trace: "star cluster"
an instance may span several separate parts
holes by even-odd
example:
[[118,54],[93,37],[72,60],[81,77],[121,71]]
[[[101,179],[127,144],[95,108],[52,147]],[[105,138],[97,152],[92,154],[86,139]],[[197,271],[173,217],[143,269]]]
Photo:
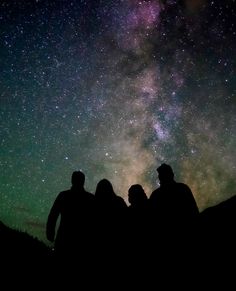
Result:
[[0,174],[1,179],[0,198],[0,218],[3,222],[26,231],[44,240],[45,224],[49,210],[58,192],[70,187],[70,177],[73,170],[82,169],[86,175],[86,189],[94,193],[97,182],[104,177],[110,179],[116,192],[126,199],[128,188],[134,183],[142,183],[148,195],[157,187],[156,167],[163,162],[172,164],[177,180],[187,183],[192,189],[200,210],[224,200],[235,194],[236,174],[236,12],[234,0],[217,1],[197,0],[161,0],[139,1],[135,0],[99,1],[48,1],[39,0],[35,1],[0,1],[0,54],[1,74],[0,78],[1,132]]

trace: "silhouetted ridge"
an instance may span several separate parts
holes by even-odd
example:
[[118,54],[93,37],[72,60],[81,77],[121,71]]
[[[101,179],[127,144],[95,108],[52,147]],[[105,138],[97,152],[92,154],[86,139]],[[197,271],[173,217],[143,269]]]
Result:
[[[39,256],[42,254],[48,254],[48,253],[50,249],[42,242],[28,234],[28,233],[13,229],[5,225],[4,223],[0,222],[0,232],[1,240],[0,244],[1,248],[1,252],[2,252],[4,247],[4,251],[6,254],[9,250],[9,253],[16,253],[20,252],[19,256],[20,255],[29,254],[33,254],[37,255]],[[36,251],[38,252],[35,254],[35,250]]]
[[236,195],[214,206],[206,208],[201,214],[204,215],[208,216],[209,215],[223,215],[227,217],[231,216],[236,216],[236,211],[235,213],[236,207]]
[[236,258],[236,195],[214,206],[205,209],[200,215],[200,220],[199,227],[200,231],[199,244],[200,255],[202,263],[201,266],[205,276],[205,279],[210,280],[217,278],[216,282],[219,281],[224,282],[224,290],[230,290],[225,286],[230,285],[235,286],[235,271],[234,267]]
[[0,222],[0,265],[2,272],[1,274],[3,279],[7,281],[10,286],[14,286],[15,284],[19,284],[20,281],[15,280],[18,279],[27,277],[27,280],[32,279],[37,279],[40,275],[42,282],[47,280],[47,275],[51,269],[52,259],[52,253],[51,249],[44,244],[44,243],[24,232],[13,229]]
[[236,195],[214,206],[210,207],[206,209],[201,213],[200,218],[201,226],[202,230],[207,236],[212,235],[214,239],[216,239],[222,243],[226,243],[226,241],[234,239],[235,241],[236,231]]

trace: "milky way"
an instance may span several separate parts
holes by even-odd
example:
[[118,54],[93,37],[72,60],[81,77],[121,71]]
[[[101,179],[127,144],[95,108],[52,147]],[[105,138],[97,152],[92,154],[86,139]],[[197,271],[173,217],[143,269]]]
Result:
[[228,198],[236,193],[236,16],[235,1],[188,0],[184,1],[165,0],[138,1],[134,0],[97,1],[0,1],[0,61],[1,67],[0,84],[1,104],[0,220],[45,240],[45,224],[50,207],[59,192],[70,187],[71,172],[81,168],[86,176],[86,189],[94,193],[97,182],[104,177],[110,179],[116,192],[126,199],[128,188],[134,183],[142,183],[148,195],[157,187],[156,167],[163,162],[171,164],[175,172],[176,180],[187,183],[191,188],[201,210]]

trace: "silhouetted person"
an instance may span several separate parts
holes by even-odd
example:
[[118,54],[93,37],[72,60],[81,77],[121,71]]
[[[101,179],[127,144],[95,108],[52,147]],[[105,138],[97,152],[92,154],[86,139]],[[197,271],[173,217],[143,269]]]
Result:
[[[124,200],[119,196],[115,193],[112,185],[110,181],[106,179],[102,179],[102,180],[98,182],[95,193],[96,204],[97,210],[97,217],[99,222],[104,231],[109,232],[115,235],[118,230],[120,230],[121,225],[123,221],[124,212],[126,212],[127,206]],[[111,227],[112,223],[114,225]]]
[[186,184],[182,183],[177,183],[174,179],[174,174],[170,165],[163,164],[157,168],[158,176],[160,183],[160,187],[151,193],[150,199],[151,207],[155,210],[157,215],[161,218],[162,222],[171,223],[183,223],[185,224],[194,219],[198,216],[199,212],[196,202],[190,188]]
[[[197,237],[196,232],[196,223],[199,213],[197,205],[193,195],[190,189],[186,184],[178,183],[174,180],[174,174],[170,165],[163,164],[157,168],[158,176],[160,183],[160,187],[153,192],[149,199],[152,217],[151,223],[152,227],[152,234],[153,242],[152,250],[158,252],[155,254],[163,256],[160,260],[164,264],[165,262],[167,269],[169,265],[178,264],[174,268],[175,272],[180,260],[182,260],[184,266],[196,261],[194,250],[196,247],[194,237]],[[158,251],[158,248],[162,251]]]
[[112,185],[110,181],[106,179],[103,179],[99,181],[96,188],[95,195],[96,201],[100,202],[105,206],[110,206],[114,209],[115,208],[119,209],[123,209],[127,207],[127,206],[123,198],[122,198],[115,193]]
[[127,234],[128,240],[128,250],[130,262],[130,267],[133,271],[129,273],[134,277],[133,280],[135,280],[135,278],[139,273],[142,277],[148,263],[147,260],[148,256],[149,226],[149,218],[148,199],[146,194],[143,188],[140,184],[134,184],[129,188],[128,193],[128,200],[130,204],[128,211],[128,230]]
[[[92,247],[94,228],[94,216],[95,198],[93,194],[89,193],[84,189],[85,175],[80,171],[74,171],[71,179],[72,185],[71,189],[59,193],[52,207],[48,217],[46,231],[47,239],[52,242],[55,240],[55,251],[59,256],[69,260],[73,257],[79,256],[81,259],[87,257],[88,261],[89,259]],[[60,215],[60,222],[56,237],[55,236],[56,223]]]
[[148,219],[148,199],[146,194],[144,190],[141,185],[137,184],[135,184],[130,187],[128,191],[128,200],[130,204],[128,211],[129,213],[129,222],[130,232],[134,234],[135,236],[139,236],[135,239],[143,239],[144,236],[146,240],[146,236],[144,232],[146,232]]
[[[106,179],[102,179],[102,180],[98,182],[95,193],[96,205],[97,211],[96,209],[97,217],[96,216],[97,234],[96,247],[98,251],[98,260],[102,260],[104,268],[108,267],[105,272],[113,271],[111,272],[114,273],[114,268],[119,268],[120,264],[116,262],[121,259],[122,256],[124,256],[124,251],[122,251],[122,247],[124,241],[126,217],[127,206],[124,200],[114,192],[113,187],[110,181]],[[113,275],[110,272],[109,277]]]
[[146,207],[147,201],[148,199],[146,194],[144,190],[140,184],[135,184],[130,187],[128,193],[128,198],[130,205],[131,208],[136,208],[138,209]]

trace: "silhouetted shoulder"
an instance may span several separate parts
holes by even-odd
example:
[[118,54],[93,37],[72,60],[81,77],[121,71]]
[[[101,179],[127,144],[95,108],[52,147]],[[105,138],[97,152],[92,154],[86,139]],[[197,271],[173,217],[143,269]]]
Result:
[[54,204],[58,204],[63,203],[64,200],[67,199],[68,199],[68,197],[70,194],[71,190],[67,190],[60,192],[57,196]]
[[189,210],[189,211],[192,215],[196,215],[199,214],[199,210],[193,194],[189,186],[183,183],[175,183],[177,184],[176,187],[178,187],[177,192],[179,192],[179,197],[181,206],[184,208],[184,207]]
[[91,202],[93,205],[95,202],[95,195],[89,192],[85,191],[84,192],[85,196],[89,202]]
[[85,191],[85,194],[89,196],[87,197],[90,197],[90,199],[95,199],[95,195],[89,192]]
[[149,200],[155,199],[155,197],[159,196],[160,192],[161,192],[160,188],[158,188],[154,190],[151,194]]
[[116,203],[119,204],[120,207],[126,208],[127,206],[123,198],[119,196],[116,196]]
[[183,183],[176,183],[176,185],[180,188],[184,190],[192,192],[191,191],[191,190],[189,186]]
[[189,197],[195,198],[194,197],[191,190],[189,186],[183,183],[175,183],[176,192],[177,190],[182,197],[184,196]]
[[68,197],[69,193],[70,195],[71,190],[67,190],[60,192],[58,195],[58,197],[62,199],[62,198],[67,197]]
[[155,189],[151,194],[150,197],[154,195],[159,193],[160,192],[160,188]]

